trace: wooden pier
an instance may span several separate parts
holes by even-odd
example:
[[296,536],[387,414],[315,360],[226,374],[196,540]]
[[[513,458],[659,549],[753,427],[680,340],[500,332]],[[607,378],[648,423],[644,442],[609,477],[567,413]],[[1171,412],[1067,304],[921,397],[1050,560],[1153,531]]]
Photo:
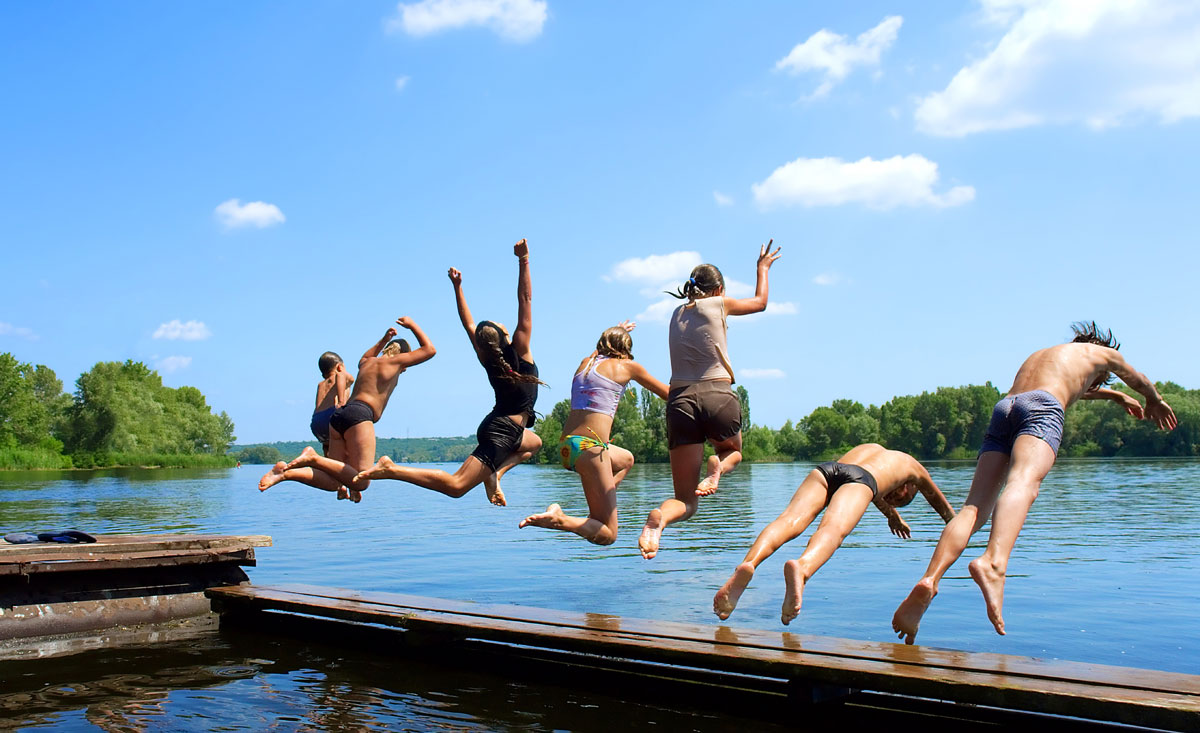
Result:
[[78,544],[41,543],[21,544],[0,543],[0,641],[10,651],[15,640],[88,632],[209,615],[212,607],[204,592],[207,588],[249,582],[241,567],[255,565],[254,548],[271,545],[271,537],[182,534],[163,535],[98,535],[96,543]]
[[725,687],[784,689],[791,704],[810,706],[816,701],[844,698],[864,692],[1028,714],[1063,716],[1054,722],[1063,731],[1076,719],[1178,731],[1200,731],[1200,676],[985,653],[973,653],[897,644],[865,642],[800,634],[646,620],[514,606],[488,605],[388,593],[369,593],[300,585],[263,587],[245,585],[207,590],[225,621],[283,630],[289,619],[331,619],[349,626],[401,631],[402,645],[451,651],[464,646],[517,657],[556,655],[560,660],[575,657],[575,667],[637,670],[645,677],[647,665],[658,678],[712,679],[715,673]]

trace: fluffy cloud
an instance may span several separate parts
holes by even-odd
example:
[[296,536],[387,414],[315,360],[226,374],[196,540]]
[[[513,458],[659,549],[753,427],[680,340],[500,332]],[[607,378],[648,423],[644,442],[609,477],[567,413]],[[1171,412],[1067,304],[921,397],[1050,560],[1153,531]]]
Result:
[[161,324],[152,335],[154,339],[195,341],[209,338],[212,334],[210,330],[203,322],[192,320],[185,323],[176,319],[169,322]]
[[0,336],[12,335],[29,340],[37,340],[38,336],[33,330],[25,327],[20,327],[4,322],[0,322]]
[[812,94],[811,98],[822,97],[845,78],[858,66],[878,66],[882,54],[895,40],[903,21],[901,16],[889,16],[876,26],[860,34],[854,42],[848,42],[846,37],[825,29],[819,30],[802,43],[794,47],[788,55],[776,63],[775,69],[795,75],[812,71],[825,71],[823,81]]
[[398,92],[404,90],[410,80],[409,76],[405,75],[405,76],[398,77],[395,81],[395,87]]
[[777,368],[748,368],[738,370],[737,374],[740,379],[778,379],[786,377],[786,373],[782,370]]
[[218,220],[225,228],[229,229],[249,227],[264,228],[285,222],[285,217],[281,210],[275,205],[260,201],[250,202],[243,205],[239,199],[234,198],[221,203],[215,208],[214,213]]
[[547,15],[547,3],[542,0],[423,0],[413,3],[399,3],[396,16],[387,22],[388,31],[401,31],[412,36],[425,36],[447,30],[473,26],[485,27],[508,40],[516,42],[529,41],[541,34]]
[[1168,123],[1200,115],[1200,3],[1176,0],[980,0],[984,19],[1004,32],[986,56],[958,70],[945,89],[922,98],[914,114],[918,129],[930,135],[951,136],[1045,124],[1083,123],[1098,128],[1149,117]]
[[652,255],[642,258],[630,258],[617,263],[605,279],[639,283],[651,283],[657,286],[666,283],[687,280],[692,269],[703,262],[699,253],[694,251],[679,251],[663,255]]
[[972,186],[956,186],[943,193],[935,193],[933,189],[939,178],[938,165],[916,153],[876,161],[868,156],[852,163],[836,158],[800,158],[777,168],[765,181],[751,186],[757,203],[765,208],[798,204],[807,207],[860,203],[870,208],[885,210],[900,206],[923,206],[946,207],[962,204],[974,200],[975,192]]
[[171,373],[189,366],[192,360],[191,356],[168,356],[157,361],[157,368],[160,372],[167,373]]
[[713,191],[713,197],[716,204],[721,207],[727,207],[733,205],[734,201],[732,197],[718,191]]

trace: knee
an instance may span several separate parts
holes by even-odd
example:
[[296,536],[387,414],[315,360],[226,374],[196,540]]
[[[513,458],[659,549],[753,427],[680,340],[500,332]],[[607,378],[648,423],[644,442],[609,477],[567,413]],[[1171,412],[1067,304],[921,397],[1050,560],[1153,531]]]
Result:
[[543,441],[536,433],[532,433],[531,438],[528,443],[527,448],[529,452],[535,452],[541,449],[543,445]]
[[587,540],[595,545],[606,546],[613,544],[617,538],[616,533],[605,527]]

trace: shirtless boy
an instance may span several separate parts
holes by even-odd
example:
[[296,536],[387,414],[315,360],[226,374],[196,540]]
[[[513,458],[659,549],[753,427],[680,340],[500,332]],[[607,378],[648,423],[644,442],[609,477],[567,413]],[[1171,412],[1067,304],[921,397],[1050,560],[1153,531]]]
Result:
[[788,560],[784,565],[785,595],[780,620],[786,625],[800,613],[805,584],[838,548],[872,503],[887,518],[892,534],[907,539],[911,531],[896,510],[908,504],[919,491],[943,520],[949,522],[954,516],[953,510],[924,467],[914,458],[904,452],[889,450],[877,444],[863,444],[852,449],[836,461],[821,464],[812,470],[796,491],[784,512],[762,531],[735,572],[716,594],[713,601],[714,612],[723,620],[730,616],[760,563],[786,543],[799,536],[824,508],[824,515],[817,530],[811,537],[803,554],[797,559]]
[[347,402],[336,409],[330,419],[330,452],[345,457],[344,461],[318,455],[311,447],[306,447],[299,457],[287,464],[279,462],[260,480],[259,489],[264,491],[280,481],[293,480],[324,490],[338,492],[338,499],[349,498],[358,503],[369,480],[354,480],[360,468],[374,464],[376,442],[374,423],[379,420],[397,383],[398,377],[410,366],[422,363],[433,357],[437,352],[421,328],[409,317],[400,317],[395,323],[412,331],[420,347],[412,352],[404,339],[391,340],[398,334],[395,328],[389,328],[384,337],[365,353],[358,363],[358,378]]
[[[1054,464],[1063,433],[1065,410],[1079,399],[1101,399],[1116,402],[1135,418],[1152,420],[1160,429],[1171,430],[1178,424],[1175,415],[1150,381],[1123,359],[1110,332],[1098,330],[1094,322],[1073,324],[1074,341],[1035,352],[1022,364],[1009,391],[995,406],[965,505],[943,531],[925,574],[895,612],[892,624],[899,637],[912,644],[924,613],[937,592],[940,579],[965,549],[970,537],[992,516],[992,525],[986,551],[969,564],[970,575],[983,592],[988,617],[998,634],[1005,634],[1002,608],[1006,569],[1015,542],[1044,478]],[[1147,399],[1145,406],[1131,396],[1104,387],[1114,374]]]
[[321,444],[324,455],[341,461],[344,456],[331,454],[329,420],[335,410],[346,403],[348,389],[355,379],[346,371],[342,358],[334,352],[326,351],[319,359],[318,365],[323,378],[317,385],[316,404],[310,424],[310,430]]

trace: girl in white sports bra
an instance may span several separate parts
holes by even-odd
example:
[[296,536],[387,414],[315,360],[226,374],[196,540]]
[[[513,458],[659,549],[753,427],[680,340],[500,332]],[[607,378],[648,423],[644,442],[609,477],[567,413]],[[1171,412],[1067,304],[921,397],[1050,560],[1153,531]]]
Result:
[[579,474],[589,509],[587,518],[566,515],[558,504],[551,504],[544,513],[531,515],[519,523],[519,527],[534,526],[572,532],[595,544],[608,546],[616,540],[618,528],[616,489],[634,463],[634,456],[627,450],[609,442],[615,413],[629,381],[635,381],[665,400],[668,393],[667,385],[654,378],[645,368],[632,359],[632,340],[629,333],[636,325],[627,321],[603,332],[593,353],[580,364],[572,382],[571,411],[565,423],[559,447],[563,467]]

